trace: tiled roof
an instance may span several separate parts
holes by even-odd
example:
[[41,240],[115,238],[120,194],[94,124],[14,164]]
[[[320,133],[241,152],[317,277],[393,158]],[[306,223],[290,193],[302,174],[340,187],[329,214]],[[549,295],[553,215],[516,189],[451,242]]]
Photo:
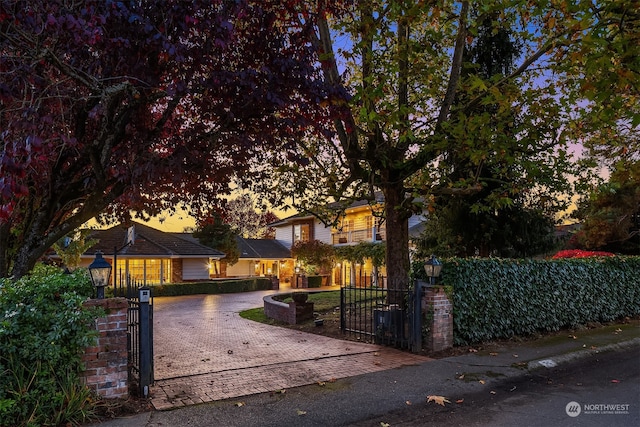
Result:
[[236,238],[240,252],[240,259],[244,259],[248,258],[253,259],[282,259],[291,258],[291,251],[288,249],[278,241],[273,239],[246,239],[239,236]]
[[169,257],[224,258],[224,253],[186,238],[179,233],[169,233],[158,230],[140,223],[134,222],[135,238],[133,245],[126,245],[127,227],[120,225],[104,230],[95,230],[89,237],[98,239],[99,243],[93,246],[88,252],[94,254],[98,249],[106,255],[113,254],[115,248],[120,249],[117,256],[140,257]]

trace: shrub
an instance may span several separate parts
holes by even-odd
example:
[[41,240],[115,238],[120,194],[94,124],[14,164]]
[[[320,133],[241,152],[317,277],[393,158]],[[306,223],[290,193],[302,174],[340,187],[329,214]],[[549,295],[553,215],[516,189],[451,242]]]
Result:
[[307,280],[309,280],[307,284],[308,288],[320,288],[322,284],[323,278],[323,276],[308,276]]
[[540,331],[553,331],[590,322],[612,321],[625,316],[634,316],[640,314],[640,288],[637,279],[640,268],[640,257],[602,257],[596,258],[544,260],[460,259],[446,259],[442,273],[442,284],[453,286],[454,328],[454,343],[459,346],[499,338],[507,338],[517,335],[528,335]]
[[333,246],[317,240],[313,240],[311,241],[298,241],[294,243],[291,249],[291,255],[300,262],[302,262],[302,267],[307,275],[313,275],[331,268],[335,254],[335,250]]
[[202,294],[211,294],[232,293],[262,290],[268,290],[272,288],[271,278],[261,277],[245,279],[234,279],[199,282],[183,283],[156,285],[152,287],[152,292],[153,296],[172,296]]
[[84,309],[82,304],[94,291],[86,270],[78,270],[70,274],[65,274],[53,267],[37,266],[31,274],[16,281],[9,279],[0,280],[0,373],[0,426],[12,426],[77,423],[88,413],[83,409],[88,402],[86,390],[80,384],[78,374],[81,369],[81,356],[85,349],[93,343],[96,332],[92,327],[92,322],[98,313]]
[[558,252],[552,256],[552,259],[575,258],[603,257],[615,256],[615,254],[609,252],[597,251],[589,251],[577,249],[573,249],[571,250],[563,250]]

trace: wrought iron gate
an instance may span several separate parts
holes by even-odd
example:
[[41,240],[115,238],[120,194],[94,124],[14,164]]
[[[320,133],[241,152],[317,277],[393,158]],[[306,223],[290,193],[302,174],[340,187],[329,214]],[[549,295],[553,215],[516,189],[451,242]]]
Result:
[[130,386],[135,384],[138,395],[148,397],[149,387],[154,383],[153,350],[153,301],[151,288],[142,286],[142,282],[120,275],[117,279],[113,295],[126,298],[128,302],[127,321],[129,382]]
[[401,289],[397,290],[374,287],[362,287],[346,286],[341,288],[341,329],[343,333],[348,334],[365,342],[371,342],[416,351],[421,351],[422,333],[422,319],[420,298],[421,292],[420,288]]

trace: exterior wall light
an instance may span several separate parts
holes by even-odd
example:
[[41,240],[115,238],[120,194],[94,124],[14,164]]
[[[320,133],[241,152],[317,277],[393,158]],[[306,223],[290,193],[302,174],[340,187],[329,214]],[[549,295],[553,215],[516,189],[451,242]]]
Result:
[[104,289],[109,282],[112,266],[103,257],[101,251],[97,251],[93,262],[88,267],[92,283],[96,288],[96,299],[104,299]]
[[430,259],[425,262],[424,268],[427,275],[430,279],[430,284],[433,285],[436,278],[440,276],[442,269],[442,263],[434,256],[436,255],[431,255]]

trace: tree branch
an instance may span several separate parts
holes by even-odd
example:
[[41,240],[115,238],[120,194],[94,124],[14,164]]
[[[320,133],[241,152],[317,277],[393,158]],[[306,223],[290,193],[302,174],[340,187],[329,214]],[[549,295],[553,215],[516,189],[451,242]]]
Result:
[[454,101],[458,83],[461,73],[463,59],[463,55],[466,41],[467,25],[467,17],[469,5],[469,1],[463,1],[459,17],[459,27],[454,49],[454,52],[448,85],[435,128],[437,132],[448,118],[450,109]]

